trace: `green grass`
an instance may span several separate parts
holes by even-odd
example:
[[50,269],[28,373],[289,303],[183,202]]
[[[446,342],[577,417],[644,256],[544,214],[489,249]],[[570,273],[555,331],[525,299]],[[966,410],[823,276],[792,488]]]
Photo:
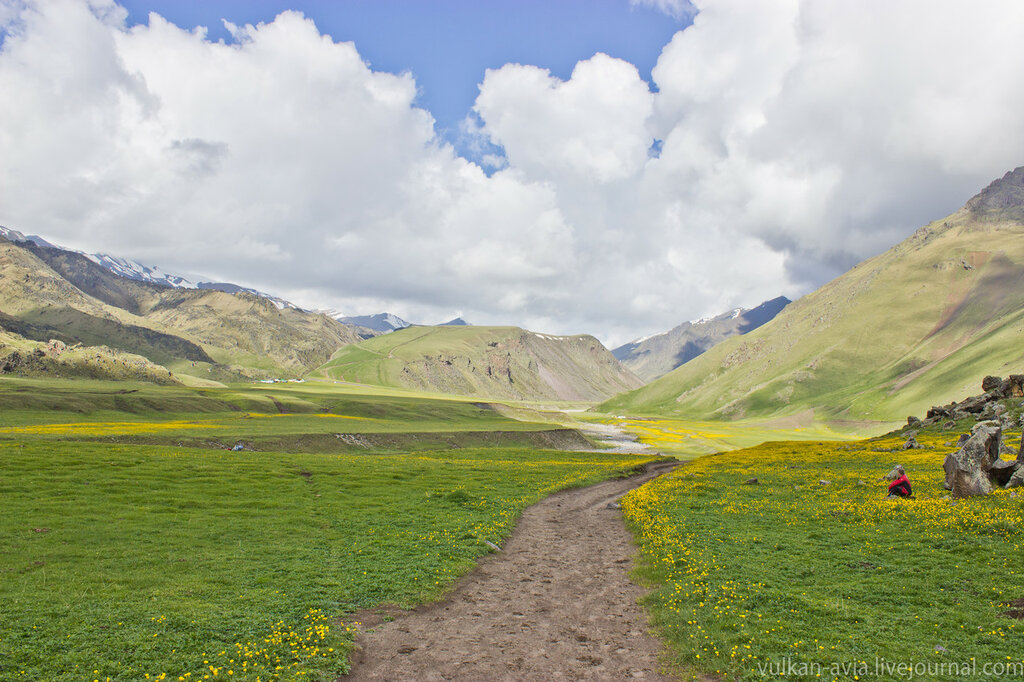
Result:
[[762,421],[746,420],[732,422],[722,421],[701,421],[680,419],[660,418],[598,417],[590,415],[578,415],[579,420],[616,425],[637,437],[638,441],[651,447],[653,452],[658,452],[684,460],[753,446],[766,442],[784,440],[820,440],[826,438],[840,440],[847,440],[859,437],[819,423],[811,423],[803,426],[766,423]]
[[[1020,558],[1024,549],[1024,516],[1020,499],[1003,490],[989,497],[951,502],[942,486],[942,460],[958,433],[920,435],[931,449],[902,451],[903,436],[852,443],[778,442],[699,460],[626,496],[622,505],[640,543],[642,560],[637,576],[655,588],[645,602],[676,663],[697,673],[709,673],[733,679],[835,679],[909,679],[884,665],[917,665],[919,679],[994,679],[982,666],[1013,663],[1024,674],[1024,633],[1019,620],[1005,616],[1009,602],[1024,598]],[[881,477],[897,462],[904,464],[915,489],[916,501],[885,501]],[[974,662],[978,676],[960,675],[960,666]],[[759,485],[742,485],[743,481],[757,477]],[[778,666],[795,665],[780,676]]]
[[[387,602],[407,606],[437,598],[488,549],[485,541],[501,543],[525,506],[556,490],[621,474],[652,458],[510,447],[520,433],[524,444],[552,423],[517,421],[482,403],[325,383],[190,388],[142,383],[0,379],[0,540],[0,679],[51,680],[177,678],[286,679],[331,680],[346,671],[353,612]],[[340,435],[378,439],[354,455],[336,451]],[[224,448],[239,440],[249,448],[237,453]],[[520,406],[523,415],[541,414]]]
[[[0,521],[0,601],[5,607],[0,628],[0,679],[85,679],[136,679],[165,672],[173,676],[201,673],[207,665],[234,669],[234,679],[243,679],[236,644],[254,643],[287,668],[294,663],[317,679],[331,679],[345,670],[347,633],[336,621],[361,608],[387,602],[409,605],[435,598],[488,549],[483,541],[502,542],[523,507],[558,488],[587,483],[634,467],[643,458],[509,449],[456,450],[442,454],[352,455],[229,452],[163,447],[37,442],[0,442],[0,487],[5,509]],[[321,653],[310,663],[305,649],[296,658],[287,646],[264,646],[263,640],[282,627],[300,629],[304,617],[317,608],[329,618],[330,634],[311,643]]]

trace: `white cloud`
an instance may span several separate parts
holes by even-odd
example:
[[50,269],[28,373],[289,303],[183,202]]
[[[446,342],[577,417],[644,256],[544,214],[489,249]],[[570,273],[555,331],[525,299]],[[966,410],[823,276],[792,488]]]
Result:
[[653,96],[633,65],[600,53],[589,59],[578,63],[568,81],[561,81],[539,67],[510,64],[496,70],[488,70],[474,108],[486,125],[485,130],[495,142],[503,147],[510,164],[531,176],[557,182],[572,178],[585,182],[599,184],[635,175],[646,161],[652,139],[645,124],[652,111]]
[[[679,322],[784,294],[796,296],[953,209],[992,179],[1024,161],[1024,78],[1024,4],[989,0],[840,3],[823,0],[702,0],[694,22],[664,47],[649,86],[631,64],[600,54],[581,61],[564,82],[539,67],[511,64],[486,73],[472,116],[461,131],[471,155],[485,164],[491,176],[435,138],[431,114],[415,106],[415,78],[371,70],[352,43],[336,43],[300,14],[288,11],[267,25],[230,27],[235,43],[210,42],[202,30],[183,30],[152,14],[147,26],[125,28],[125,11],[109,1],[52,0],[25,3],[0,0],[4,37],[0,72],[0,223],[79,248],[128,256],[173,271],[196,272],[282,294],[303,303],[367,313],[387,309],[410,320],[442,320],[459,313],[476,323],[515,323],[553,333],[590,331],[613,343],[673,326]],[[686,11],[688,3],[650,1],[665,12]]]

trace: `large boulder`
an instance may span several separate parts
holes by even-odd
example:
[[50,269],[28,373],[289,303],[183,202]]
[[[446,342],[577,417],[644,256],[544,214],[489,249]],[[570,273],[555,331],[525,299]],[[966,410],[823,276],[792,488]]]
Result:
[[1001,388],[1003,381],[1002,377],[990,376],[985,376],[982,382],[982,391],[986,393]]
[[1011,375],[1001,384],[1001,391],[1006,398],[1015,398],[1024,397],[1024,375]]
[[955,468],[950,486],[954,497],[966,497],[990,494],[993,488],[988,475],[993,464],[999,460],[999,447],[1002,434],[1001,428],[997,422],[979,422],[972,430],[971,436],[953,456],[955,461]]

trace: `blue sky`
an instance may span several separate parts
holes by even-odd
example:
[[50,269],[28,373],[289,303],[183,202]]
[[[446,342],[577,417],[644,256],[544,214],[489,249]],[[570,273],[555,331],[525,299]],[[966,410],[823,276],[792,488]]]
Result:
[[232,41],[222,19],[240,25],[272,21],[282,10],[298,10],[314,20],[319,30],[337,41],[352,41],[373,69],[397,73],[411,71],[421,92],[417,103],[433,114],[438,134],[459,146],[458,124],[470,111],[487,68],[495,69],[509,63],[529,64],[549,69],[557,77],[567,80],[577,62],[600,52],[631,62],[648,82],[657,58],[674,33],[690,24],[689,18],[678,19],[650,6],[635,5],[626,0],[342,0],[327,1],[290,0],[228,0],[192,2],[177,0],[129,0],[119,3],[129,10],[128,24],[148,23],[148,13],[155,12],[181,27],[206,26],[211,39]]

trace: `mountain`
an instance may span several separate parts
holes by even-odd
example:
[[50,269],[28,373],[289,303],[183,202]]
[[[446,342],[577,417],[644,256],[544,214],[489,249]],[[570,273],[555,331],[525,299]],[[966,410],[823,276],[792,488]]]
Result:
[[121,352],[140,355],[179,374],[230,380],[271,376],[299,376],[325,362],[339,346],[359,341],[359,331],[325,316],[279,306],[267,299],[246,292],[230,293],[217,290],[183,288],[121,276],[81,253],[38,244],[28,238],[15,243],[0,237],[0,327],[33,341],[56,339],[69,345],[106,346]]
[[637,414],[676,414],[694,418],[729,418],[798,415],[806,419],[894,421],[967,396],[984,376],[1020,373],[1024,366],[1024,171],[1023,166],[996,180],[951,216],[925,226],[888,251],[863,262],[826,285],[786,307],[773,320],[746,335],[734,337],[639,390],[610,399],[599,409]]
[[381,333],[386,333],[411,326],[410,323],[390,313],[379,313],[374,315],[352,316],[330,315],[342,323],[366,328]]
[[727,338],[749,332],[774,318],[791,301],[784,297],[777,297],[750,309],[739,308],[717,316],[683,323],[666,332],[636,340],[614,349],[612,353],[623,365],[646,382],[652,381],[696,357]]
[[457,317],[449,321],[442,323],[436,326],[470,326],[469,323],[460,317]]
[[81,378],[111,380],[132,380],[163,384],[179,384],[178,379],[164,367],[151,362],[142,356],[126,353],[103,346],[69,346],[55,339],[45,343],[34,342],[0,327],[0,376],[44,377],[51,378]]
[[293,303],[272,295],[253,289],[230,283],[214,282],[193,282],[184,277],[163,272],[160,268],[153,266],[146,266],[131,260],[102,253],[92,254],[68,249],[51,243],[36,235],[27,235],[12,229],[0,226],[0,236],[14,243],[31,243],[41,247],[55,249],[81,255],[114,274],[137,281],[157,284],[174,288],[199,289],[211,289],[231,293],[246,292],[270,300],[280,308],[299,308]]
[[312,375],[332,379],[494,399],[596,401],[640,385],[640,380],[622,367],[602,344],[591,336],[555,336],[531,332],[515,327],[441,326],[416,326],[399,330],[342,348]]

